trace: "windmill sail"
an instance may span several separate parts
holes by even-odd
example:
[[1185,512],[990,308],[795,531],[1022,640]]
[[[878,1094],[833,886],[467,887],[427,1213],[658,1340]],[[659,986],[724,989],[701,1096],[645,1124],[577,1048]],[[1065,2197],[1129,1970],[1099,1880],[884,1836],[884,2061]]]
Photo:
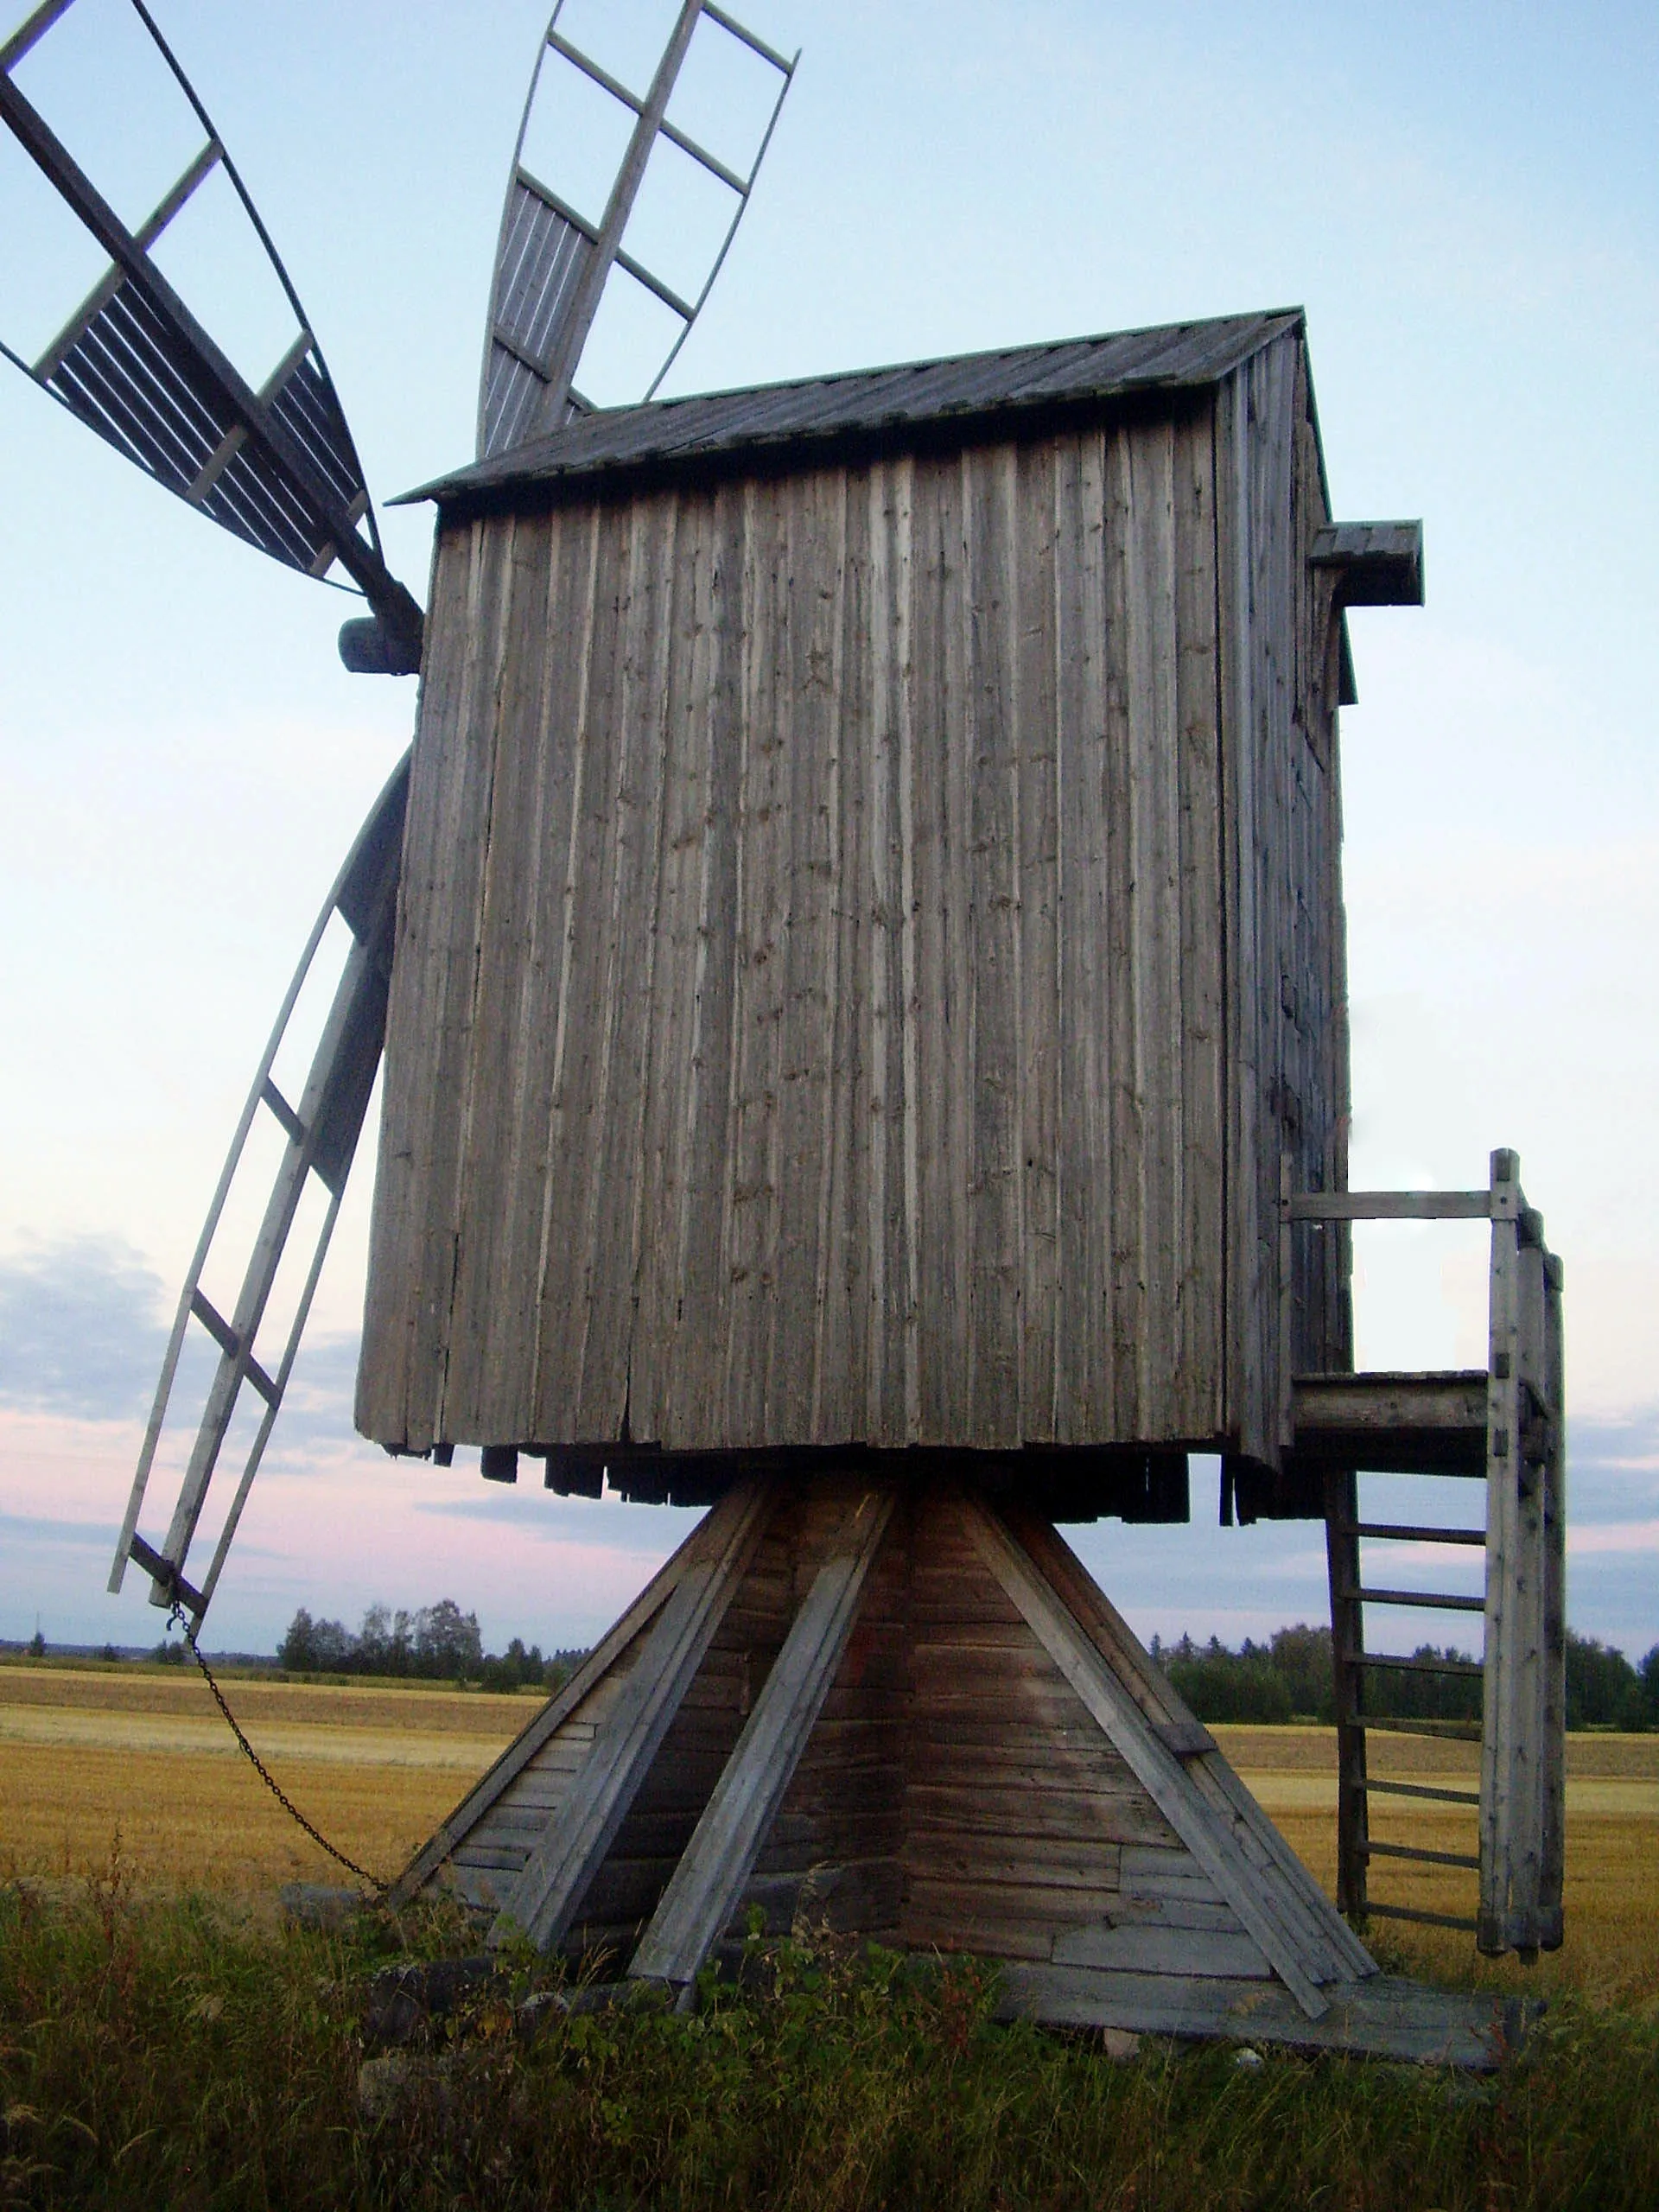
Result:
[[[165,100],[170,79],[202,135],[194,152],[141,221],[128,225],[17,79],[71,16],[75,0],[45,0],[0,48],[0,118],[107,261],[102,274],[46,348],[28,356],[0,340],[0,350],[67,409],[166,488],[276,561],[321,578],[338,563],[368,600],[389,642],[385,664],[411,671],[418,666],[422,619],[418,606],[387,569],[361,465],[334,384],[299,300],[239,175],[195,94],[141,0],[130,2],[160,68],[147,81]],[[211,178],[227,179],[247,222],[246,251],[255,263],[262,251],[291,312],[296,334],[257,385],[251,384],[164,275],[156,251]]]
[[[378,799],[319,914],[253,1082],[180,1299],[112,1568],[109,1588],[119,1591],[130,1558],[150,1573],[154,1602],[183,1605],[197,1625],[207,1610],[285,1393],[338,1214],[381,1055],[410,763],[406,754]],[[139,1535],[138,1522],[178,1377],[181,1357],[194,1325],[212,1342],[217,1355],[166,1538],[156,1547]],[[243,1268],[236,1304],[227,1316],[215,1308],[201,1287],[210,1257],[223,1259],[221,1228],[230,1192],[252,1133],[262,1115],[273,1121],[284,1141],[270,1195]],[[285,1099],[272,1077],[278,1053],[329,924],[338,915],[350,931],[350,945],[298,1103]],[[245,1387],[264,1404],[207,1573],[195,1584],[186,1579],[187,1557]],[[326,1197],[297,1300],[276,1358],[260,1357],[262,1323],[308,1184],[314,1178]]]
[[[636,92],[609,72],[559,29],[565,0],[559,0],[540,50],[515,153],[502,219],[480,392],[477,451],[486,459],[562,426],[581,405],[574,383],[607,288],[619,270],[666,308],[679,330],[645,395],[656,391],[707,298],[746,207],[799,56],[788,60],[709,0],[685,0],[647,88]],[[730,219],[691,297],[629,251],[625,239],[653,149],[665,139],[731,196]],[[734,168],[669,118],[669,106],[697,29],[703,22],[760,60],[778,76],[777,90],[746,172]],[[525,153],[533,119],[556,71],[575,71],[634,121],[602,211],[585,213],[557,181],[531,173]]]
[[[143,218],[126,221],[34,99],[30,70],[77,0],[45,0],[0,48],[0,118],[99,251],[103,271],[45,347],[0,349],[55,399],[164,486],[274,559],[321,578],[338,563],[366,596],[374,619],[345,625],[340,647],[348,667],[397,673],[420,666],[421,608],[387,570],[361,466],[334,385],[293,286],[212,124],[141,0],[125,0],[143,33],[143,59],[162,64],[201,137]],[[118,1591],[130,1560],[150,1576],[152,1603],[180,1605],[200,1625],[287,1390],[366,1111],[382,1050],[410,765],[406,757],[377,802],[318,918],[251,1089],[181,1296],[110,1577]],[[708,0],[685,0],[645,91],[637,95],[563,34],[558,3],[532,79],[504,215],[480,403],[480,451],[494,454],[567,418],[575,376],[610,280],[619,269],[666,307],[680,326],[652,391],[706,298],[743,212],[795,67]],[[178,222],[211,180],[226,179],[291,315],[293,331],[262,382],[249,382],[160,265]],[[627,144],[600,214],[591,221],[524,166],[525,137],[550,64],[575,70],[632,117]],[[658,276],[623,242],[653,149],[666,142],[732,195],[734,207],[691,296]],[[730,168],[669,118],[669,104],[701,23],[778,74],[747,170]],[[350,944],[307,1078],[291,1103],[272,1075],[331,924],[346,924]],[[232,1186],[249,1173],[253,1141],[274,1128],[281,1156],[246,1248],[234,1254]],[[139,1529],[151,1484],[176,1440],[182,1471],[165,1535],[153,1543]],[[216,1479],[240,1458],[206,1572],[192,1570],[189,1555]],[[297,1299],[284,1327],[272,1324],[273,1291],[308,1213]],[[192,1347],[208,1352],[211,1372],[194,1415],[180,1414]],[[203,1286],[229,1263],[240,1288],[221,1311]]]

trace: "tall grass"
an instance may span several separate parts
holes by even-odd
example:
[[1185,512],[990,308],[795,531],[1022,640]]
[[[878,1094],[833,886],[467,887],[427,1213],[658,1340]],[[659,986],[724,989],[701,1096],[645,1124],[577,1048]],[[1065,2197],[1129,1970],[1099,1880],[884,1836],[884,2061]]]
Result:
[[1659,2201],[1659,2018],[1563,2001],[1519,2057],[1486,2082],[1372,2063],[1274,2057],[1246,2071],[1229,2050],[1144,2043],[1135,2059],[1113,2063],[1091,2040],[992,2024],[992,1977],[968,1962],[918,1973],[888,1955],[787,1946],[762,1955],[742,1991],[707,1989],[698,2014],[553,2012],[530,2037],[499,1993],[448,2023],[372,2119],[359,2107],[361,2028],[367,1979],[391,1957],[439,1955],[471,1940],[442,1919],[367,1917],[337,1936],[237,1920],[222,1904],[135,1896],[117,1859],[103,1878],[48,1897],[23,1885],[0,1892],[0,2203],[75,2208],[480,2208],[769,2207],[842,2212],[843,2208],[1445,2208],[1445,2212],[1651,2207]]

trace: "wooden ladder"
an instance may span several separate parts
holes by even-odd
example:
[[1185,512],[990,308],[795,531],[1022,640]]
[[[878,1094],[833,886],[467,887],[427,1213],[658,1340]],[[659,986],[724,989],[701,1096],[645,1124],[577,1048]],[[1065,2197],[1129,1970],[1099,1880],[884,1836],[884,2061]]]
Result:
[[[1281,1295],[1290,1300],[1294,1224],[1338,1224],[1347,1261],[1346,1224],[1363,1220],[1488,1218],[1491,1225],[1489,1353],[1485,1374],[1296,1376],[1285,1373],[1285,1421],[1294,1458],[1323,1465],[1338,1751],[1338,1904],[1353,1918],[1395,1918],[1472,1931],[1482,1953],[1531,1955],[1561,1942],[1564,1806],[1565,1661],[1565,1419],[1560,1262],[1546,1249],[1541,1217],[1524,1202],[1515,1153],[1497,1150],[1486,1192],[1299,1193],[1281,1184]],[[1360,1472],[1484,1479],[1484,1525],[1446,1528],[1360,1517]],[[1480,1615],[1484,1634],[1478,1660],[1368,1651],[1363,1634],[1367,1607],[1406,1607]],[[1478,1790],[1370,1775],[1366,1740],[1370,1731],[1479,1740]],[[1362,1546],[1399,1543],[1481,1551],[1484,1589],[1468,1595],[1396,1587],[1394,1575],[1370,1581]],[[1385,1674],[1480,1678],[1481,1721],[1385,1717],[1369,1710],[1368,1688]],[[1371,1837],[1370,1801],[1376,1796],[1467,1808],[1478,1824],[1473,1849],[1452,1851]],[[1478,1876],[1475,1913],[1451,1913],[1370,1896],[1369,1873],[1374,1862],[1464,1870]]]

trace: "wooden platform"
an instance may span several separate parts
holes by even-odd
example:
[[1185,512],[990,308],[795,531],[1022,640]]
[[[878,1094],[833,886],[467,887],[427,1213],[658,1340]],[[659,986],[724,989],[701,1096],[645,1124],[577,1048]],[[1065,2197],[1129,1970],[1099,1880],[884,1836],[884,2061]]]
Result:
[[396,1894],[444,1889],[490,1921],[493,1942],[527,1934],[543,1949],[609,1953],[632,1975],[685,1989],[757,1909],[773,1933],[802,1925],[910,1949],[966,1950],[1004,1964],[1007,2007],[1041,2019],[1487,2063],[1501,2040],[1494,2006],[1389,1984],[1052,1527],[944,1481],[912,1489],[830,1476],[809,1484],[754,1478],[733,1489],[406,1870]]

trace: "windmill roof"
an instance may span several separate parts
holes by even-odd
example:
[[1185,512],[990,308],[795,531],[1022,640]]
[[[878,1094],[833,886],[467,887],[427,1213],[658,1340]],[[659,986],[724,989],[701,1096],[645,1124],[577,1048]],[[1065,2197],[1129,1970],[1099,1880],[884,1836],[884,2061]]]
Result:
[[449,506],[491,505],[530,486],[572,487],[587,480],[750,455],[759,457],[805,446],[906,437],[933,424],[976,428],[1097,401],[1201,388],[1217,383],[1279,335],[1301,327],[1302,310],[1293,308],[1207,320],[586,412],[559,429],[427,484],[404,496]]

